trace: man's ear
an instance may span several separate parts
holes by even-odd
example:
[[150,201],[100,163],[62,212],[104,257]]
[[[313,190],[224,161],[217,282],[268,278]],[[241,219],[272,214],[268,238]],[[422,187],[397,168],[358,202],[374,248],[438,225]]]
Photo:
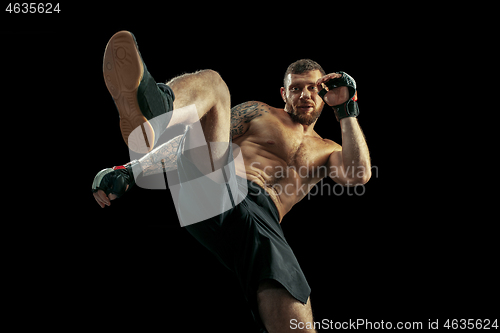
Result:
[[280,87],[282,88],[280,90],[283,101],[286,103],[286,91],[284,87]]

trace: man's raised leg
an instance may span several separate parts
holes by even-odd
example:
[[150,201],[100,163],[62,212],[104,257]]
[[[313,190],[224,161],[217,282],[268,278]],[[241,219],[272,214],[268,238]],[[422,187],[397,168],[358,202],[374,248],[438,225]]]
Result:
[[[187,112],[174,112],[180,109],[193,104],[196,106],[198,120],[202,130],[193,130],[186,139],[185,148],[186,156],[205,174],[221,168],[227,160],[227,150],[230,137],[230,124],[231,114],[229,89],[219,74],[212,70],[203,70],[195,73],[182,75],[171,80],[167,84],[175,94],[174,110],[171,123],[182,122],[186,124],[192,124],[194,120],[185,121],[182,116],[189,116]],[[199,149],[190,149],[200,146],[200,140],[203,147]]]
[[[221,167],[227,160],[227,149],[230,136],[230,95],[225,83],[217,72],[210,70],[203,70],[195,73],[182,75],[173,79],[167,84],[157,84],[146,68],[133,35],[127,31],[121,31],[112,36],[106,47],[103,64],[103,72],[106,85],[114,100],[120,116],[120,126],[124,140],[132,151],[143,154],[154,149],[159,137],[168,125],[173,125],[177,122],[186,125],[197,125],[200,129],[189,132],[183,146],[186,152],[185,156],[191,159],[201,172],[207,174]],[[93,191],[98,194],[99,187],[104,178],[110,178],[110,170],[105,174],[101,173],[101,177],[93,182]],[[195,105],[194,112],[182,112],[184,108]],[[104,193],[105,203],[109,204],[108,196]],[[191,150],[190,147],[200,147],[203,149]],[[174,114],[173,109],[180,111]],[[138,176],[134,170],[134,177]]]

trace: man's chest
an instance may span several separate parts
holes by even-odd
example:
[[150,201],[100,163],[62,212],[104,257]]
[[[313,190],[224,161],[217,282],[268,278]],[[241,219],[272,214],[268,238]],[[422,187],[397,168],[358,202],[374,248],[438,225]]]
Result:
[[291,158],[289,166],[294,168],[299,169],[307,170],[309,174],[314,171],[312,169],[317,169],[322,166],[325,166],[327,162],[329,157],[333,150],[331,146],[325,143],[322,139],[310,137],[306,136],[299,145],[296,151]]
[[293,168],[303,176],[314,174],[315,178],[318,174],[318,170],[322,168],[324,169],[330,155],[336,147],[330,140],[324,140],[319,137],[304,134],[303,127],[299,124],[284,124],[277,119],[271,117],[255,123],[252,129],[254,133],[253,138],[261,149],[280,160],[289,168]]

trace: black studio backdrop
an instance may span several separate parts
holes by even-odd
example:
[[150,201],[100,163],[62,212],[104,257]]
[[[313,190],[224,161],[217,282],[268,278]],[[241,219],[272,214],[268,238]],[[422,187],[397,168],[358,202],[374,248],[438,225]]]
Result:
[[[162,308],[194,332],[213,327],[229,332],[250,330],[252,320],[236,281],[230,272],[225,270],[216,259],[179,226],[169,191],[137,189],[103,210],[88,198],[89,207],[115,235],[102,243],[120,249],[123,266],[132,266],[132,277],[153,289],[146,295],[138,295],[140,303],[154,304],[156,311]],[[208,68],[218,71],[229,87],[233,106],[249,100],[262,101],[276,107],[283,107],[280,91],[285,70],[291,62],[306,57],[316,60],[329,72],[343,70],[351,74],[363,85],[363,70],[357,67],[355,61],[329,61],[323,45],[315,52],[301,50],[295,54],[284,52],[279,38],[264,41],[255,30],[243,31],[237,36],[227,33],[225,38],[200,37],[197,43],[182,41],[178,44],[165,42],[158,32],[130,29],[135,35],[144,60],[156,81],[166,81],[180,74]],[[325,195],[312,195],[303,200],[282,223],[288,241],[294,250],[313,289],[312,302],[319,319],[329,318],[339,314],[332,306],[331,299],[340,297],[345,288],[352,289],[352,280],[357,278],[355,260],[367,245],[359,246],[360,239],[369,238],[366,230],[359,232],[366,223],[372,229],[374,217],[370,216],[370,197],[376,197],[376,185],[368,185],[361,195],[350,195],[341,187],[336,187],[334,182],[325,179],[324,186],[314,191]],[[120,134],[114,106],[99,72],[94,79],[96,88],[99,92],[99,112],[103,126],[110,129],[99,135],[101,141],[90,148],[89,179],[102,168],[127,162],[127,151]],[[340,127],[331,111],[325,108],[318,131],[322,136],[341,142]],[[98,34],[101,42],[97,50],[102,53],[107,40],[115,31],[111,31],[106,35]],[[138,284],[130,281],[127,285],[135,291]],[[128,251],[133,252],[136,259],[128,261]],[[161,310],[155,320],[163,321]],[[108,274],[119,274],[116,269],[110,269]],[[101,54],[95,61],[101,61]]]
[[[231,9],[230,14],[199,6],[186,10],[159,7],[151,8],[79,7],[75,4],[62,6],[60,16],[10,16],[2,21],[3,57],[9,84],[8,98],[17,100],[20,106],[10,113],[23,112],[23,129],[30,142],[12,149],[12,156],[36,155],[27,169],[43,170],[41,177],[49,183],[38,195],[43,206],[35,211],[54,218],[43,224],[30,223],[12,237],[18,259],[12,260],[27,298],[33,300],[28,310],[38,313],[46,300],[56,300],[48,315],[40,316],[40,322],[72,329],[78,327],[104,327],[112,329],[136,326],[143,331],[148,327],[161,327],[168,331],[201,332],[215,328],[220,332],[252,332],[252,318],[234,277],[179,225],[169,191],[135,188],[103,210],[96,204],[90,192],[91,180],[100,169],[128,163],[129,156],[118,127],[118,114],[102,77],[102,59],[107,41],[117,31],[130,30],[136,37],[143,58],[155,79],[162,83],[178,75],[208,68],[218,71],[229,87],[233,106],[249,100],[258,100],[275,107],[284,107],[279,93],[286,67],[295,60],[309,58],[319,62],[327,72],[345,71],[357,79],[360,113],[359,120],[367,139],[374,167],[372,179],[363,189],[356,192],[338,187],[330,180],[323,180],[309,195],[284,218],[282,228],[312,288],[311,300],[316,320],[348,321],[363,318],[375,321],[422,321],[449,316],[486,316],[488,312],[482,296],[490,281],[489,264],[482,265],[481,278],[466,278],[460,269],[462,262],[470,262],[472,249],[463,238],[454,238],[442,224],[438,227],[415,197],[426,186],[418,176],[409,181],[397,172],[409,164],[402,153],[392,154],[397,145],[415,140],[412,135],[403,139],[397,135],[410,130],[412,117],[400,116],[404,127],[395,133],[393,123],[387,121],[394,109],[410,106],[412,102],[395,101],[404,85],[400,79],[411,75],[414,66],[407,61],[412,48],[397,39],[400,32],[391,18],[368,21],[369,29],[337,27],[331,21],[307,25],[297,23],[286,13],[252,12],[247,9]],[[341,143],[340,125],[326,106],[315,128],[322,137]],[[487,241],[481,250],[475,249],[477,256],[488,252]],[[419,165],[418,160],[410,160],[412,166]]]

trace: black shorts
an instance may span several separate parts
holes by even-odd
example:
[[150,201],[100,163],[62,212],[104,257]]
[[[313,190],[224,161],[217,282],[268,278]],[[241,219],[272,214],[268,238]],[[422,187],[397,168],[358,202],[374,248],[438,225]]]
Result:
[[[279,213],[274,203],[265,190],[254,183],[235,175],[234,165],[228,162],[229,168],[225,168],[225,175],[226,183],[213,185],[219,187],[221,192],[228,193],[229,201],[225,203],[216,202],[211,204],[229,207],[224,212],[200,222],[188,225],[184,228],[203,245],[214,254],[223,265],[236,274],[239,283],[250,306],[254,318],[261,331],[265,332],[257,307],[257,289],[261,281],[268,279],[275,280],[285,287],[291,295],[299,301],[305,304],[310,294],[310,288],[295,256],[286,240],[279,222]],[[206,205],[208,198],[217,197],[221,200],[222,195],[216,194],[213,188],[204,194],[199,188],[191,194],[189,188],[183,190],[183,179],[192,178],[193,173],[199,172],[190,160],[183,156],[180,149],[178,155],[178,168],[181,190],[180,201],[189,201],[190,212],[198,207]],[[193,202],[193,198],[198,198],[202,203]],[[230,156],[232,160],[232,149],[230,144]]]

